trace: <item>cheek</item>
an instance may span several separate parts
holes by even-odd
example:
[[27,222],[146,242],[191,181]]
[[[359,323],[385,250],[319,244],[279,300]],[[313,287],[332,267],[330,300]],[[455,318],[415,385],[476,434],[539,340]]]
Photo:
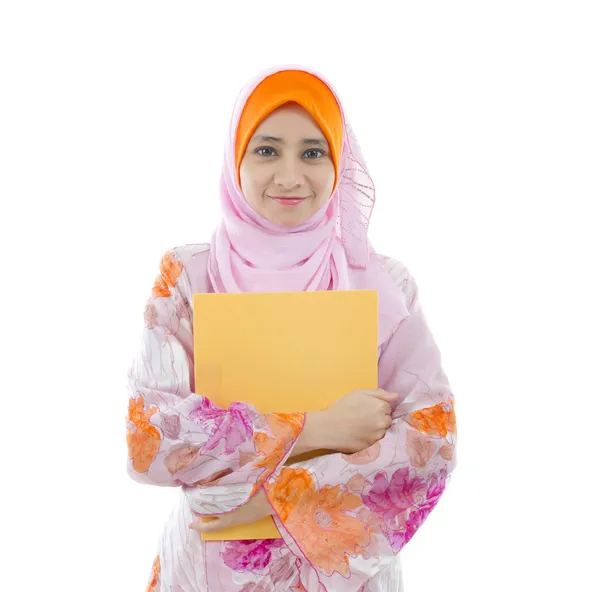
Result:
[[321,197],[321,201],[326,201],[331,195],[334,186],[335,176],[333,165],[329,167],[324,167],[316,179],[319,188],[318,190]]
[[261,175],[256,173],[256,171],[251,172],[242,170],[240,176],[242,193],[243,193],[249,203],[255,203],[262,199],[264,191],[265,183]]

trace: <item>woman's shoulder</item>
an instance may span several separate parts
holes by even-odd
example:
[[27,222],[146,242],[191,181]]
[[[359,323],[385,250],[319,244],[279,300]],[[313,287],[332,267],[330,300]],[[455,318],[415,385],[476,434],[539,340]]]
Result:
[[378,253],[375,253],[373,259],[383,270],[404,295],[407,307],[410,304],[416,294],[417,287],[413,277],[407,266],[401,261],[390,256]]
[[208,260],[210,249],[210,243],[195,243],[191,244],[182,244],[175,246],[169,250],[170,256],[175,259],[182,272],[182,283],[189,283],[188,289],[192,292],[203,292],[208,291]]
[[210,248],[210,243],[193,243],[191,244],[183,244],[175,246],[171,250],[181,264],[187,269],[189,265],[197,265],[198,263],[202,263],[206,264]]
[[378,253],[374,253],[374,259],[379,265],[393,281],[394,283],[404,291],[411,278],[411,275],[406,265],[401,261],[392,257]]

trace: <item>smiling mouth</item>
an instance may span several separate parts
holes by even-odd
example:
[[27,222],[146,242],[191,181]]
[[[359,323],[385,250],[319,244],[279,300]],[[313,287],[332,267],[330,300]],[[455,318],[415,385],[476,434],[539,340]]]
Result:
[[296,197],[270,196],[268,196],[272,199],[283,205],[291,206],[300,204],[307,198],[301,197],[298,198]]

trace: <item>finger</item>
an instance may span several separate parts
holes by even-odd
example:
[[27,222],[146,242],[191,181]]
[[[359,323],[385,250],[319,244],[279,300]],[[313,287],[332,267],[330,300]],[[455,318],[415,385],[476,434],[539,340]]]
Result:
[[206,533],[215,531],[220,529],[224,527],[218,523],[220,521],[216,521],[213,523],[208,524],[206,523],[194,523],[189,526],[190,529],[195,531],[199,533]]
[[204,517],[199,520],[194,522],[189,525],[189,528],[196,531],[200,533],[204,533],[222,529],[224,527],[222,518],[216,517]]
[[375,390],[369,390],[364,392],[369,395],[380,400],[388,402],[392,402],[397,399],[399,395],[396,393],[390,393],[385,391],[381,389]]
[[384,415],[378,419],[376,427],[387,432],[387,430],[391,427],[392,423],[392,419],[390,415]]
[[205,532],[206,524],[206,523],[198,521],[196,521],[189,524],[189,529],[201,533]]
[[379,410],[386,416],[390,416],[392,412],[391,404],[386,401],[379,400],[378,402]]

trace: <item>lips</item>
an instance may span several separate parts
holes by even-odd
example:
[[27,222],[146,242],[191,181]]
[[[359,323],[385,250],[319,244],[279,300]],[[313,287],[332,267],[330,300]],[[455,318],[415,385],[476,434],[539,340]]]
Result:
[[307,198],[301,197],[295,197],[277,196],[273,196],[270,198],[283,205],[290,206],[297,205],[303,202]]

